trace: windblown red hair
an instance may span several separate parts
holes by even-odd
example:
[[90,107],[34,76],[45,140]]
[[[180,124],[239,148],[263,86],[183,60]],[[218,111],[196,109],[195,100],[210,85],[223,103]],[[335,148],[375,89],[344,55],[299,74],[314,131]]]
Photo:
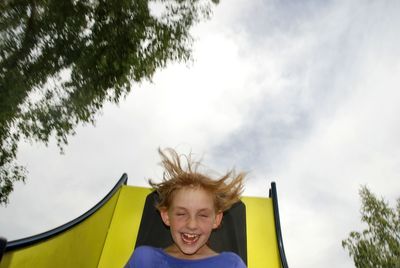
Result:
[[[193,161],[190,154],[186,156],[184,155],[180,156],[174,149],[168,148],[164,150],[159,149],[159,153],[162,159],[161,164],[164,169],[164,173],[162,182],[156,183],[151,180],[149,182],[153,189],[157,191],[159,195],[159,201],[157,205],[157,209],[168,209],[171,204],[174,192],[185,187],[199,187],[212,194],[216,211],[221,212],[228,210],[231,206],[239,200],[243,190],[245,173],[243,172],[235,174],[234,170],[231,170],[221,177],[214,179],[207,175],[199,172],[198,169],[201,164],[199,161]],[[185,159],[186,164],[184,167],[181,158]]]

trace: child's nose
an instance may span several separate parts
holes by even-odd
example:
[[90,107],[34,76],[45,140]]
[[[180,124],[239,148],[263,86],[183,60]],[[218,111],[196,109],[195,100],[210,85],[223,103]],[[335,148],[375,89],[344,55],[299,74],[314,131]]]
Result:
[[187,226],[188,228],[193,229],[197,228],[197,222],[196,218],[192,217],[190,217],[188,221]]

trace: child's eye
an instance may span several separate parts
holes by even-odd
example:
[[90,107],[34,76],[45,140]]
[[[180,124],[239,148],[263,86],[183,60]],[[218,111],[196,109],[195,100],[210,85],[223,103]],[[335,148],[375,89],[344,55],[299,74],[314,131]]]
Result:
[[177,216],[184,216],[186,214],[184,213],[176,213]]
[[207,218],[210,216],[206,214],[200,214],[200,217]]

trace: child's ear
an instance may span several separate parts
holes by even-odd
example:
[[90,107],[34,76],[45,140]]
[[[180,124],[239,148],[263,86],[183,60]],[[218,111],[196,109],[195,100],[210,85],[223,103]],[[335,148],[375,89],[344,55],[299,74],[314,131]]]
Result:
[[217,214],[215,216],[215,220],[213,225],[213,229],[215,229],[219,227],[221,223],[223,216],[223,212],[217,212]]
[[168,209],[164,208],[160,209],[160,214],[162,219],[165,225],[166,224],[168,226],[170,226],[170,222],[168,213]]

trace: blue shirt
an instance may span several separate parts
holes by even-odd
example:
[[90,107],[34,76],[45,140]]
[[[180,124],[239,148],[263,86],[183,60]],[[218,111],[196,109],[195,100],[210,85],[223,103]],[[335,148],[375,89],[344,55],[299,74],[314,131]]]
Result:
[[124,268],[206,268],[215,268],[213,267],[222,268],[246,268],[246,266],[240,257],[236,254],[232,252],[223,252],[217,255],[201,259],[192,260],[184,259],[179,259],[165,253],[163,249],[146,246],[141,246],[136,248],[128,262]]

